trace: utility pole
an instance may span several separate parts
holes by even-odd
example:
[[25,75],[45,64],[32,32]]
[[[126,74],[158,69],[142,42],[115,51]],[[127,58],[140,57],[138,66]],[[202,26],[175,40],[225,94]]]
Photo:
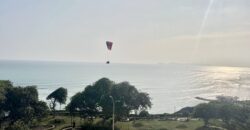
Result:
[[112,99],[113,105],[113,117],[112,130],[114,130],[115,126],[115,105],[114,98],[112,96],[108,96]]

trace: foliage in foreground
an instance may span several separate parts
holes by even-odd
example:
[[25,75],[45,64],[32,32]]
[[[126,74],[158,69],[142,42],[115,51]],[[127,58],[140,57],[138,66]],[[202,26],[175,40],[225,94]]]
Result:
[[20,121],[16,121],[14,124],[6,128],[6,130],[30,130],[28,126],[28,124],[27,126],[24,122]]
[[196,106],[194,112],[193,116],[198,118],[202,118],[204,120],[205,124],[205,126],[208,126],[209,124],[209,120],[212,119],[217,119],[222,120],[224,124],[223,127],[228,129],[229,130],[249,130],[250,126],[250,106],[249,106],[247,101],[227,100],[224,98],[220,97],[220,99],[216,101],[214,101],[207,103],[200,104]]
[[[15,124],[18,125],[22,122],[28,125],[35,119],[40,119],[44,117],[48,114],[48,108],[46,103],[38,100],[38,94],[36,86],[18,87],[13,86],[11,82],[9,81],[0,81],[0,98],[1,96],[0,103],[0,119],[2,122],[7,115],[10,121],[10,125],[15,126]],[[1,121],[0,124],[2,123]]]

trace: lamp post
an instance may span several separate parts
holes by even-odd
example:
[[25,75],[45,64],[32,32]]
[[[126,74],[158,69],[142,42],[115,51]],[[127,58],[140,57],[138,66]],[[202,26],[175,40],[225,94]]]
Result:
[[112,96],[108,96],[112,99],[113,107],[113,116],[112,114],[113,118],[112,125],[112,130],[114,130],[115,120],[115,105],[114,98]]

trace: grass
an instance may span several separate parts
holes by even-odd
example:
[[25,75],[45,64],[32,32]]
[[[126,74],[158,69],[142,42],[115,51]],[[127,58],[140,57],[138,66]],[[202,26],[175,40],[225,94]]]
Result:
[[[140,120],[128,122],[117,122],[116,125],[120,130],[196,130],[197,128],[201,128],[204,124],[202,120],[191,120],[187,122],[173,121],[160,121],[156,119],[154,120]],[[60,130],[63,128],[71,125],[71,118],[68,116],[56,116],[56,119],[64,120],[65,123],[57,124],[56,123],[56,128],[53,130]],[[55,118],[50,117],[46,119],[45,119],[38,124],[42,125],[46,125],[53,121],[54,119]],[[81,121],[79,117],[75,117],[74,119],[76,123],[76,126],[81,126],[84,122],[82,119]],[[212,119],[211,124],[219,124],[215,126],[220,126],[220,122],[217,121]],[[99,120],[100,119],[96,119],[94,123],[98,122]]]
[[[52,123],[52,121],[53,123],[55,119],[64,120],[64,121],[63,123],[53,124],[55,125],[55,129],[52,130],[61,130],[63,128],[71,125],[71,120],[70,116],[56,116],[54,119],[51,115],[50,117],[43,119],[40,123],[39,121],[39,125],[51,125]],[[84,122],[82,121],[81,121],[79,117],[75,117],[74,119],[76,123],[77,124],[79,125]]]
[[[119,122],[116,124],[118,128],[120,128],[122,130],[194,130],[204,125],[205,124],[201,121],[191,121],[187,122],[171,121],[167,121],[149,120],[138,120],[140,121],[130,122]],[[185,127],[179,127],[181,126],[187,126]],[[138,125],[135,125],[133,124],[137,124]]]
[[[57,116],[54,118],[51,116],[47,118],[42,120],[40,123],[39,121],[39,125],[43,126],[44,125],[49,125],[53,123],[56,126],[55,127],[53,130],[62,130],[60,129],[64,128],[68,126],[71,126],[71,117],[69,116]],[[84,125],[84,120],[81,120],[80,117],[74,117],[74,121],[75,121],[77,128],[78,126],[80,127],[83,123]],[[64,121],[63,123],[59,123],[55,124],[52,122],[54,122],[55,119],[59,120],[63,120]],[[93,122],[95,123],[99,121],[99,119],[97,119]]]

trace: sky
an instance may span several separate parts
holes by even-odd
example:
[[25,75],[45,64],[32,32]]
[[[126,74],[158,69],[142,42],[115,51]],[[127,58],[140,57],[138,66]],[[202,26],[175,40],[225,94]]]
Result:
[[109,40],[115,42],[110,57],[111,62],[122,63],[188,63],[229,66],[250,66],[250,0],[104,0],[32,0],[0,0],[0,59],[9,60],[33,60],[66,61],[103,62],[107,61],[107,49],[104,41]]

